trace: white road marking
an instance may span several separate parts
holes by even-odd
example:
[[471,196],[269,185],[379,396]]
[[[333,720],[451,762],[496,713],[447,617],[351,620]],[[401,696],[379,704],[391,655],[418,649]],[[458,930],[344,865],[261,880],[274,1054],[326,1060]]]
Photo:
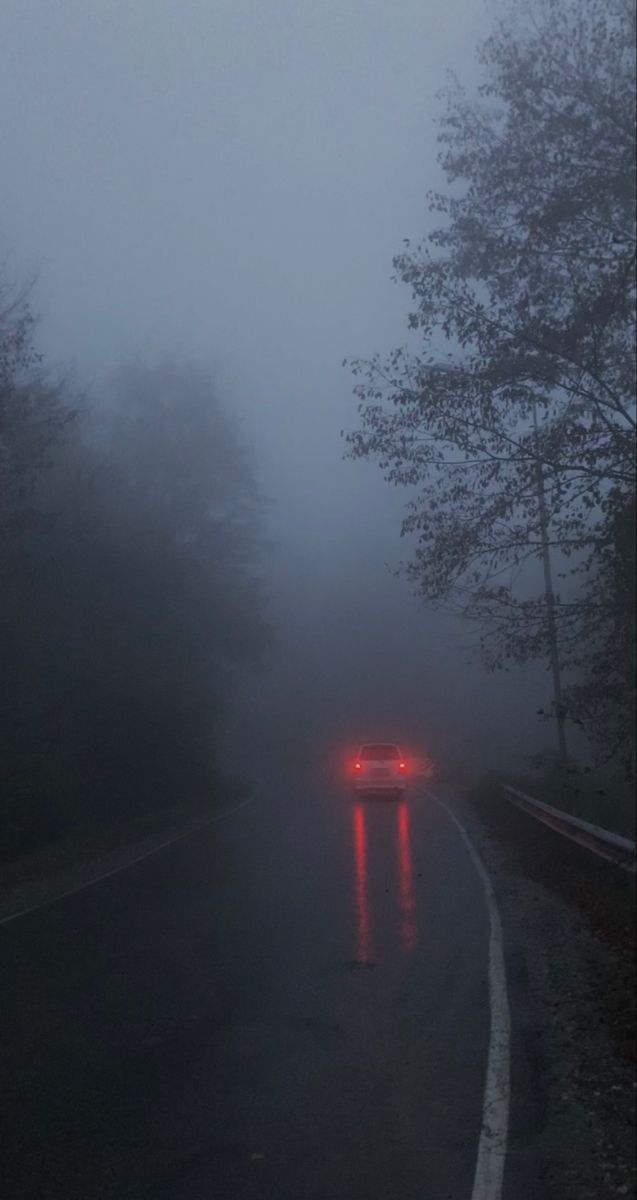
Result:
[[490,1017],[490,1033],[483,1100],[482,1121],[471,1200],[501,1200],[507,1145],[510,1099],[510,1013],[504,956],[502,927],[494,890],[486,869],[461,822],[444,801],[434,796],[437,804],[443,808],[458,830],[484,888],[490,925],[488,966]]
[[168,846],[194,835],[200,830],[243,808],[252,802],[251,797],[228,809],[225,809],[202,821],[182,832],[161,842],[139,856],[124,862],[112,869],[59,893],[55,893],[17,912],[8,915],[0,919],[0,926],[9,923],[41,908],[52,904],[62,899],[84,890],[137,864]]

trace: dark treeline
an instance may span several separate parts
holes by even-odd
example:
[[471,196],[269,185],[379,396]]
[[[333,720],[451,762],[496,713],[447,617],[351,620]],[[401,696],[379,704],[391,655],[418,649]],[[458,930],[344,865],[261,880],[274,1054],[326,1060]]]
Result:
[[77,404],[63,386],[50,384],[32,347],[32,316],[26,298],[12,298],[6,287],[0,297],[0,424],[2,592],[0,602],[0,654],[2,665],[1,754],[3,769],[0,854],[7,856],[38,844],[72,825],[117,821],[164,806],[211,801],[216,775],[215,728],[237,670],[258,664],[268,639],[257,566],[260,550],[260,500],[251,461],[208,376],[189,364],[169,362],[154,368],[136,365],[119,369],[105,394]]

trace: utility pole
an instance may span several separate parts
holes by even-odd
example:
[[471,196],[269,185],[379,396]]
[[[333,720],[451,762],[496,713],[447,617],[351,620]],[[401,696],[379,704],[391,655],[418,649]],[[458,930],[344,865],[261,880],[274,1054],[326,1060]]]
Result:
[[567,766],[567,752],[565,730],[565,717],[562,697],[561,678],[558,648],[554,598],[549,543],[549,532],[543,469],[539,454],[539,441],[536,405],[534,401],[532,410],[536,453],[536,461],[535,465],[539,512],[545,589],[545,597],[550,660],[553,683],[554,706],[556,714],[559,756],[562,767]]

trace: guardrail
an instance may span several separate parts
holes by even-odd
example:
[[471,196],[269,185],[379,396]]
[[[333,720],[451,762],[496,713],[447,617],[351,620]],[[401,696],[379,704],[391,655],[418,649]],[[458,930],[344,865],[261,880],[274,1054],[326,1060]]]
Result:
[[505,797],[517,807],[570,840],[630,872],[635,874],[635,842],[628,838],[615,834],[575,817],[530,796],[509,785],[501,784],[501,790]]

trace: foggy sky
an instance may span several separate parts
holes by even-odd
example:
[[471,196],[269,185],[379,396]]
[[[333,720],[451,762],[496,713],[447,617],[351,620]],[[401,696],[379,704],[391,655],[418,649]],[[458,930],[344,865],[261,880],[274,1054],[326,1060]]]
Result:
[[96,391],[108,370],[130,356],[152,361],[170,352],[210,364],[258,457],[263,489],[273,499],[269,531],[275,546],[268,570],[274,616],[281,626],[278,669],[258,688],[284,712],[290,696],[296,722],[347,740],[354,726],[393,724],[423,729],[423,738],[452,758],[455,746],[498,761],[552,741],[533,716],[549,685],[538,672],[503,677],[485,676],[465,647],[470,632],[452,621],[419,612],[405,585],[389,577],[384,565],[408,554],[397,534],[403,496],[386,486],[375,466],[343,462],[339,430],[356,422],[352,380],[341,359],[385,351],[405,340],[409,293],[391,283],[391,260],[406,236],[418,241],[431,226],[424,193],[442,183],[436,159],[434,118],[447,67],[475,82],[474,46],[488,26],[479,0],[140,0],[3,0],[0,17],[0,118],[3,182],[0,210],[0,253],[15,278],[37,277],[36,307],[41,317],[39,343],[50,361],[63,365]]

